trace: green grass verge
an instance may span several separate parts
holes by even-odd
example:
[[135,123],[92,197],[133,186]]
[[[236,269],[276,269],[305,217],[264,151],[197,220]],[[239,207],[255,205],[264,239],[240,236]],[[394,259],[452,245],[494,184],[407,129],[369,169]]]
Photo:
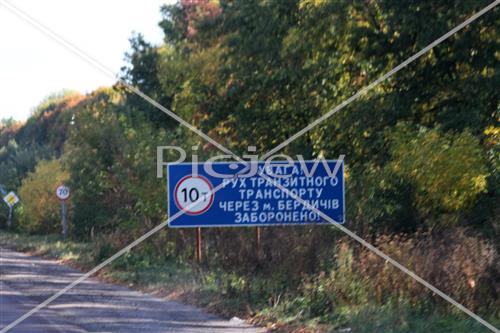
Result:
[[82,243],[70,241],[66,242],[58,235],[48,235],[44,236],[36,235],[26,235],[12,232],[0,231],[0,245],[24,252],[29,252],[36,255],[48,257],[64,261],[70,261],[82,267],[90,267],[94,262],[92,250],[92,245],[88,243]]

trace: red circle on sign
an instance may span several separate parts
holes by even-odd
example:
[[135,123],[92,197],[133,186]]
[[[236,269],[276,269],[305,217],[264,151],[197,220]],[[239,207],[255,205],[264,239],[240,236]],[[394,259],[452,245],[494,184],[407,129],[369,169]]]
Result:
[[[56,188],[56,195],[60,201],[65,201],[69,199],[71,195],[71,191],[69,187],[63,184],[58,184]],[[61,188],[65,188],[68,192],[67,196],[66,197],[62,197],[60,196],[58,190]]]
[[[201,214],[205,212],[210,208],[213,203],[214,199],[213,187],[210,181],[206,178],[202,176],[198,175],[199,176],[188,175],[179,180],[175,187],[173,195],[174,195],[174,199],[177,207],[188,215],[197,215]],[[183,182],[187,181],[185,180],[194,179],[192,178],[202,180],[208,187],[209,188],[210,196],[209,203],[203,208],[199,210],[195,211],[186,210],[183,206],[178,200],[177,193],[179,189]]]

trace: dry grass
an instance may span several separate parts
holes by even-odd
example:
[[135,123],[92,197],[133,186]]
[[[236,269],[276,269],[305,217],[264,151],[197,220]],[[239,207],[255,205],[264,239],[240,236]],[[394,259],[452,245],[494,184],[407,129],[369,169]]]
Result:
[[[375,245],[385,253],[389,255],[450,296],[467,307],[475,311],[490,309],[500,309],[499,295],[500,291],[499,266],[497,251],[494,246],[476,237],[467,235],[462,229],[433,235],[426,233],[418,233],[408,237],[404,235],[382,236],[376,239]],[[435,302],[438,298],[433,296],[428,290],[372,253],[366,250],[360,250],[359,259],[354,261],[355,268],[363,276],[367,277],[373,285],[377,301],[382,302],[389,297],[406,298],[412,303]]]

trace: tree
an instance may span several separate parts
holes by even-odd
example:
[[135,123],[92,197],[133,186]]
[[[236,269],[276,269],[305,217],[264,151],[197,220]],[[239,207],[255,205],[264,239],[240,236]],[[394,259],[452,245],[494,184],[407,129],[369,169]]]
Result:
[[487,166],[484,151],[480,145],[479,140],[466,131],[458,134],[447,133],[443,134],[437,129],[430,130],[423,128],[413,130],[403,124],[399,124],[389,137],[391,158],[388,167],[398,176],[413,184],[416,192],[415,203],[426,222],[432,226],[441,228],[458,222],[457,214],[474,206],[481,194],[488,191],[488,185],[487,180],[490,175]]
[[56,186],[67,182],[69,178],[68,172],[63,170],[60,160],[42,160],[37,165],[34,171],[30,173],[24,178],[21,186],[18,191],[21,200],[20,219],[20,228],[30,233],[46,234],[51,233],[60,232],[61,225],[60,204],[55,195]]

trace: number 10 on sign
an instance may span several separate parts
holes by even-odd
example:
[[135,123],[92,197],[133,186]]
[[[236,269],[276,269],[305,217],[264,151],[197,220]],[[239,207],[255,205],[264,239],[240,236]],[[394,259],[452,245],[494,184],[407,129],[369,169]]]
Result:
[[176,206],[181,210],[185,211],[186,214],[191,215],[198,215],[208,210],[214,201],[213,186],[209,180],[202,176],[189,175],[183,178],[178,182],[174,191],[174,197]]

